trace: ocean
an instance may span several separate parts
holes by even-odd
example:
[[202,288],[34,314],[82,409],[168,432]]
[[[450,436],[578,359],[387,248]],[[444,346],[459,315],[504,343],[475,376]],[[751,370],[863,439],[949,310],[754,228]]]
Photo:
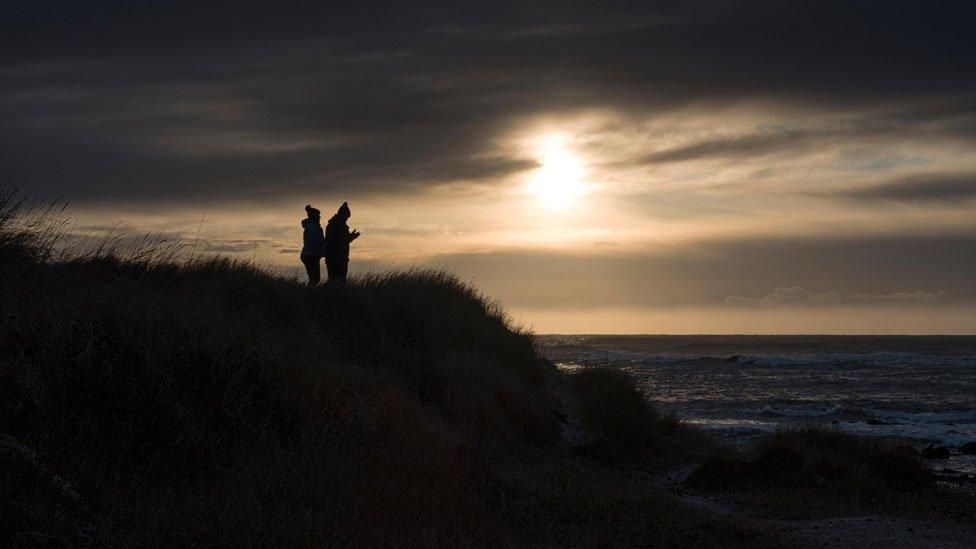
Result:
[[[976,439],[976,336],[733,336],[691,335],[687,336],[547,335],[538,337],[549,359],[566,371],[591,366],[617,367],[632,373],[642,393],[660,409],[675,412],[679,417],[733,443],[748,443],[759,435],[792,425],[816,423],[834,425],[845,431],[903,439],[920,447],[930,441],[953,448]],[[953,456],[952,468],[976,473],[976,456]]]

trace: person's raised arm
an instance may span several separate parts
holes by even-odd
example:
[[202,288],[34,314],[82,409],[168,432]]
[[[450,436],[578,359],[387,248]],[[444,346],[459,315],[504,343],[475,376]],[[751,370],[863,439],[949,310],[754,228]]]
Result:
[[360,236],[361,233],[358,232],[358,230],[352,230],[349,234],[349,242],[351,242]]

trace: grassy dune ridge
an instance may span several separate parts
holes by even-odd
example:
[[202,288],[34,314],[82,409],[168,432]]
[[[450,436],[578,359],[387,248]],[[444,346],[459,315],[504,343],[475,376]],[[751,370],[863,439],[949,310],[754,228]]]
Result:
[[[736,453],[655,409],[636,390],[633,379],[617,368],[595,368],[564,376],[543,359],[532,334],[511,324],[500,307],[448,272],[420,270],[353,277],[348,284],[307,289],[302,282],[276,276],[247,262],[190,253],[179,245],[147,237],[123,247],[118,239],[66,245],[67,218],[61,206],[26,207],[0,185],[0,544],[295,546],[435,545],[769,546],[768,537],[748,513],[726,519],[683,504],[654,481],[656,472],[684,464],[705,463],[688,481],[697,489],[730,496],[752,508],[802,516],[821,513],[808,502],[826,501],[826,515],[866,511],[950,514],[928,468],[914,455],[839,433],[780,433],[747,454]],[[562,434],[568,413],[585,441],[573,447]]]
[[708,544],[740,533],[732,524],[681,508],[674,498],[577,465],[559,451],[558,405],[546,385],[556,373],[540,356],[531,334],[510,325],[500,308],[448,273],[424,270],[357,277],[345,286],[309,289],[240,261],[182,254],[165,244],[125,250],[111,245],[64,252],[57,245],[65,225],[59,209],[24,210],[11,193],[0,193],[0,512],[0,539],[5,544],[44,542],[110,545],[480,544]]

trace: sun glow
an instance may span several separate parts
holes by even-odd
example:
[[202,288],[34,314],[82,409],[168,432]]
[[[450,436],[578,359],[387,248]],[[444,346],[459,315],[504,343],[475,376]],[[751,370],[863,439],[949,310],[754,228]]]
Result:
[[543,148],[540,160],[541,166],[527,185],[528,191],[537,196],[545,207],[555,210],[563,210],[573,203],[575,199],[584,193],[585,189],[582,179],[585,174],[582,166],[578,159],[561,144],[558,140],[550,139]]

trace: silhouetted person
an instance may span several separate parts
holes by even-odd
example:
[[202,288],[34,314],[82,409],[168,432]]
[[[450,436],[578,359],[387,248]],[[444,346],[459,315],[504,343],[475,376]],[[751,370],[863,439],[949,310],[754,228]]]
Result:
[[337,212],[328,222],[325,233],[325,256],[329,282],[344,282],[348,271],[350,243],[361,235],[357,230],[350,231],[347,222],[351,215],[348,205],[345,201]]
[[325,253],[325,239],[320,221],[321,211],[306,204],[305,209],[308,217],[301,222],[303,229],[303,246],[300,258],[306,269],[309,279],[308,286],[313,287],[320,282],[320,260]]

